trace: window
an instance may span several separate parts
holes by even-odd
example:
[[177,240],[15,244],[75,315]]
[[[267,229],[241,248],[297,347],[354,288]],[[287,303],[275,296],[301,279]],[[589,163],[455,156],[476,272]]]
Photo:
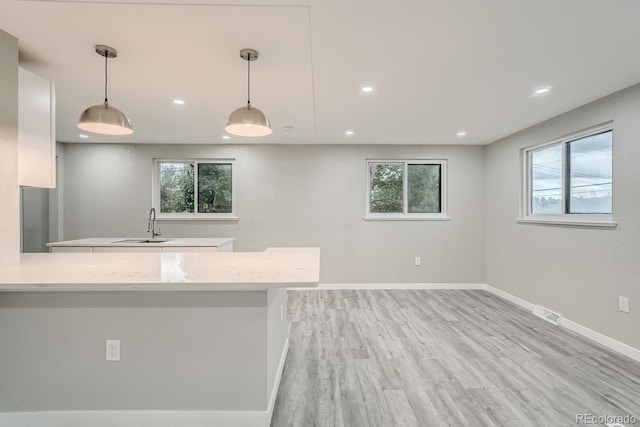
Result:
[[610,125],[564,138],[560,140],[524,151],[524,159],[526,166],[526,186],[523,207],[527,218],[553,222],[557,220],[571,222],[610,221],[612,213],[612,155],[613,133]]
[[194,219],[235,219],[234,196],[234,177],[233,170],[234,162],[230,160],[155,160],[154,187],[154,204],[159,218]]
[[367,213],[365,219],[447,219],[446,214],[445,192],[446,160],[392,160],[388,161],[370,160],[367,163]]

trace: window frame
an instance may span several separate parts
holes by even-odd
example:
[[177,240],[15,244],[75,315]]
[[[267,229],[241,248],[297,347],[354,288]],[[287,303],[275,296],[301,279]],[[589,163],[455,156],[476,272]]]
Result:
[[[618,224],[614,220],[614,208],[613,145],[614,134],[613,121],[596,126],[591,127],[545,143],[521,149],[521,187],[520,216],[515,221],[522,223],[534,223],[551,225],[595,227],[614,227]],[[567,148],[570,143],[591,136],[612,131],[612,178],[611,182],[612,212],[608,214],[567,213],[567,200],[569,180],[568,174],[571,166]],[[561,176],[562,187],[561,191],[562,195],[561,203],[562,213],[558,214],[532,214],[532,160],[530,153],[554,146],[560,144],[562,167]]]
[[[447,159],[366,159],[365,178],[366,185],[365,202],[365,214],[363,219],[369,221],[412,221],[416,220],[421,221],[446,221],[452,219],[448,216],[447,191]],[[404,167],[403,178],[403,213],[370,213],[370,182],[369,178],[370,168],[371,164],[391,164],[393,163],[402,163]],[[408,212],[408,165],[440,165],[440,212],[436,213],[412,213]]]
[[[225,221],[234,220],[238,220],[236,213],[236,182],[237,168],[235,159],[219,158],[153,158],[152,185],[152,206],[155,210],[157,220],[220,220]],[[159,165],[162,163],[194,163],[194,213],[162,213],[160,207],[160,178]],[[198,164],[231,164],[231,184],[232,188],[231,197],[231,212],[223,213],[197,213],[198,197]]]

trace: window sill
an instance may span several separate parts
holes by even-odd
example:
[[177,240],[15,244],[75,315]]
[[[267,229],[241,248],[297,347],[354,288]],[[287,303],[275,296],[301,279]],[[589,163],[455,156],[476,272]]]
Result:
[[157,217],[157,222],[176,221],[239,221],[239,217],[235,216],[226,216],[222,217],[214,216],[171,216],[167,217]]
[[364,216],[362,220],[369,221],[447,221],[451,220],[451,217],[445,216]]
[[555,226],[580,227],[607,228],[613,228],[617,226],[617,222],[609,219],[569,219],[547,218],[515,218],[516,223],[529,224],[548,225]]

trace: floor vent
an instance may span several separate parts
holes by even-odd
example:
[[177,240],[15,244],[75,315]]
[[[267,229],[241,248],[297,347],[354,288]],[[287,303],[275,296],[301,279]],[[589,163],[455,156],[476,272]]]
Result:
[[536,305],[533,310],[533,314],[552,324],[557,325],[560,323],[562,317],[561,314],[554,312],[543,307],[539,305]]

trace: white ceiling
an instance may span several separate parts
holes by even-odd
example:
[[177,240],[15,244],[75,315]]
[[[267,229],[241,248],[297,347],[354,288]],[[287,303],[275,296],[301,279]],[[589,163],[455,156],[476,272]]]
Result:
[[[640,81],[640,0],[294,0],[257,0],[220,3],[208,0],[182,1],[23,1],[0,1],[0,28],[20,39],[21,65],[54,82],[57,93],[57,140],[65,142],[211,143],[265,143],[486,144]],[[129,115],[135,131],[131,137],[106,137],[92,134],[88,140],[80,140],[76,122],[83,109],[103,101],[103,58],[94,53],[95,44],[106,44],[118,49],[118,58],[109,61],[109,102]],[[260,59],[252,64],[252,104],[269,115],[274,134],[258,139],[234,137],[223,141],[225,121],[231,111],[246,103],[246,62],[239,58],[239,49],[247,47],[260,51]],[[534,90],[545,85],[553,87],[546,96],[532,97]],[[374,93],[364,94],[359,89],[366,84],[374,87]],[[187,103],[178,107],[171,102],[176,97]],[[455,135],[460,129],[468,133],[463,139]],[[346,129],[353,129],[354,136],[345,136]]]

